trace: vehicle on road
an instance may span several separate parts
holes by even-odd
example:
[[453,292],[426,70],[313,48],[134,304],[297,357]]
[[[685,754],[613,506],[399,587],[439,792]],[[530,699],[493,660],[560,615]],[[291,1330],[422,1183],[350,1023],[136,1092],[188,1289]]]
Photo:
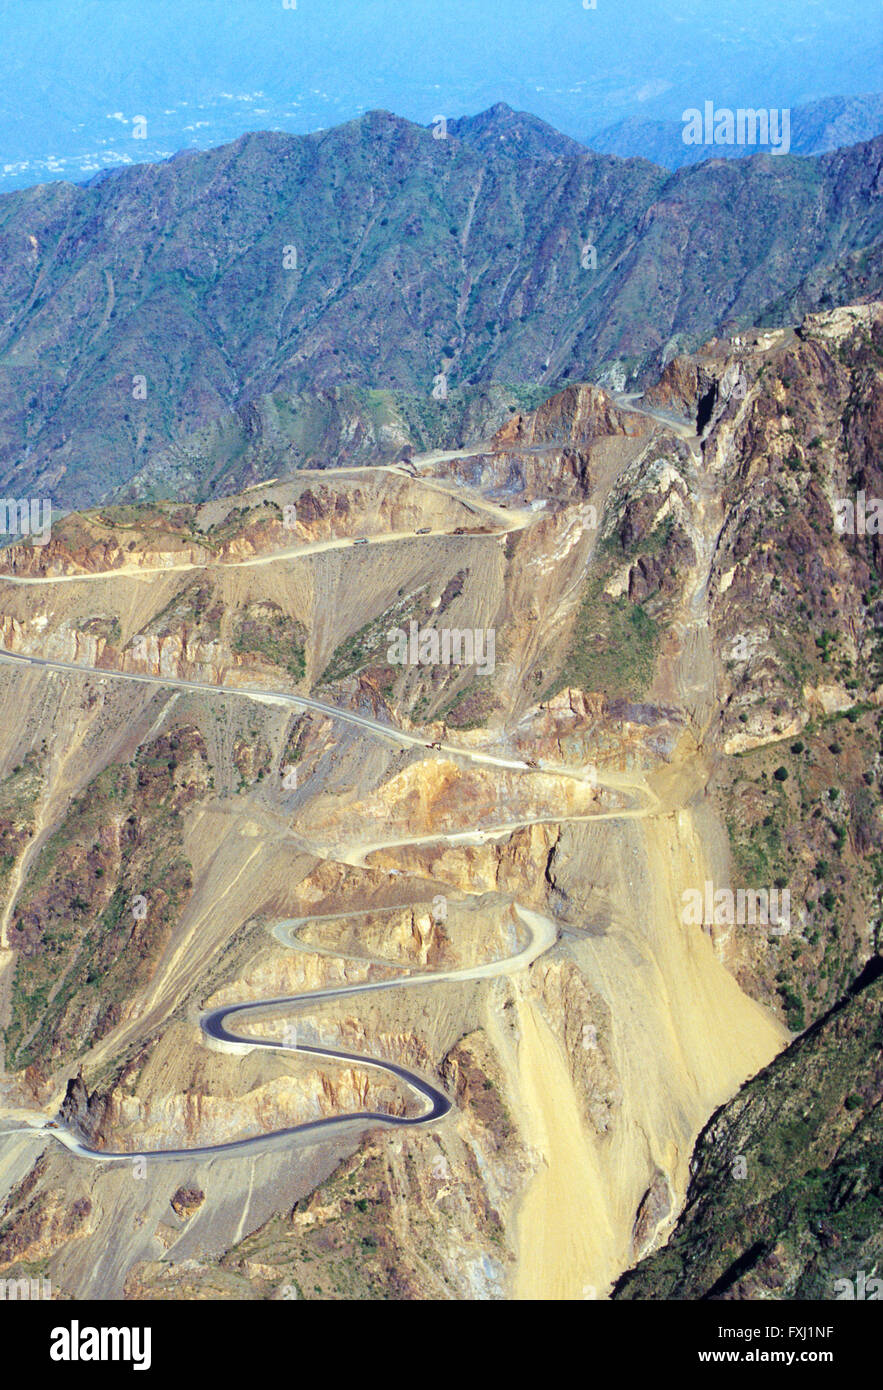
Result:
[[354,540],[353,543],[355,545],[362,545],[368,543],[368,538],[364,537],[361,537]]
[[431,529],[430,527],[424,527],[416,529],[418,530],[414,533],[418,535],[429,534]]

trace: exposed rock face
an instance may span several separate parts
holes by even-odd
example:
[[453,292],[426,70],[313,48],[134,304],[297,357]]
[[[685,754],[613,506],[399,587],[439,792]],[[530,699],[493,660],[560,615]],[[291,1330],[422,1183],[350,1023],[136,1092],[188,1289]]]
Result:
[[95,1093],[90,1096],[80,1071],[68,1082],[67,1090],[60,1111],[60,1120],[77,1135],[88,1142],[93,1140],[100,1134],[101,1128],[108,1106],[107,1097]]
[[171,1198],[171,1205],[176,1214],[182,1219],[189,1220],[199,1209],[205,1200],[205,1194],[200,1188],[183,1186],[178,1188]]
[[652,427],[646,419],[634,413],[619,410],[604,389],[586,385],[568,388],[552,397],[530,414],[517,414],[496,433],[491,445],[498,450],[508,450],[522,446],[587,444],[600,437],[616,435],[647,435]]
[[713,380],[708,368],[701,366],[695,355],[689,356],[677,354],[664,368],[658,380],[649,385],[645,390],[643,399],[651,406],[669,410],[680,417],[696,420],[700,398],[707,395]]
[[671,1215],[672,1197],[669,1181],[665,1173],[657,1170],[650,1185],[641,1200],[636,1214],[633,1232],[633,1252],[636,1258],[642,1256],[653,1243],[659,1228]]
[[[549,1016],[560,1027],[576,1090],[589,1124],[598,1136],[608,1135],[622,1120],[623,1089],[614,1050],[610,1002],[602,996],[592,993],[576,965],[569,961],[564,963],[539,964],[534,971],[534,982]],[[550,859],[548,874],[554,882],[554,859]]]

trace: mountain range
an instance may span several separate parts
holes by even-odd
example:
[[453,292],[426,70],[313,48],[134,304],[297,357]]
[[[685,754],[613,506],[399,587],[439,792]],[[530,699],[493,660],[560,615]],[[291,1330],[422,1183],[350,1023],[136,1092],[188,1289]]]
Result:
[[335,457],[363,463],[490,433],[509,415],[569,381],[592,379],[620,388],[648,381],[675,352],[753,322],[789,322],[797,299],[805,311],[880,288],[882,138],[814,158],[770,157],[712,161],[672,173],[650,163],[583,151],[542,123],[496,108],[437,133],[380,111],[313,136],[254,133],[218,149],[106,173],[88,187],[48,183],[0,197],[0,489],[50,496],[58,508],[85,506],[115,496],[208,496]]

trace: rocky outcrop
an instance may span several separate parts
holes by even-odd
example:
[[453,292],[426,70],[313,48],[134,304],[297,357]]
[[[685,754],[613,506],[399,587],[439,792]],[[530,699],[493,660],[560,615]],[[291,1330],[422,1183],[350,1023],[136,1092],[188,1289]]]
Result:
[[108,1109],[108,1098],[97,1093],[89,1094],[80,1070],[75,1076],[69,1080],[59,1114],[61,1122],[87,1143],[92,1143],[100,1134]]
[[498,451],[514,451],[521,447],[580,445],[588,444],[601,437],[618,436],[643,436],[651,431],[653,424],[638,414],[621,410],[616,406],[607,391],[600,387],[580,385],[567,388],[553,396],[530,414],[516,414],[495,434],[491,446]]
[[187,1187],[183,1186],[178,1188],[171,1198],[170,1204],[176,1215],[183,1220],[190,1220],[203,1204],[205,1200],[205,1193],[199,1187]]

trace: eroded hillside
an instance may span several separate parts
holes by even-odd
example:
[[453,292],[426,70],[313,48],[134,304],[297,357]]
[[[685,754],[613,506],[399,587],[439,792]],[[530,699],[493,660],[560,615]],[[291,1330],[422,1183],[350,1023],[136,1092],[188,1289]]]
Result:
[[[876,537],[836,530],[836,501],[878,489],[882,310],[864,305],[805,320],[798,330],[710,343],[692,358],[675,358],[643,400],[573,386],[466,449],[375,469],[299,473],[202,506],[126,506],[65,517],[45,548],[12,547],[0,575],[0,829],[4,894],[0,986],[3,1029],[0,1272],[48,1271],[61,1295],[150,1297],[605,1297],[627,1268],[665,1244],[687,1197],[694,1144],[715,1111],[759,1094],[787,1057],[795,1088],[812,1082],[793,1035],[829,1013],[877,951],[881,868]],[[790,892],[790,915],[745,922],[719,914],[705,890]],[[461,665],[419,641],[431,632],[458,632]],[[855,1069],[868,1107],[880,1101],[857,1031]],[[721,1236],[721,1265],[738,1259],[740,1234]],[[840,1113],[819,1102],[821,1129]]]

